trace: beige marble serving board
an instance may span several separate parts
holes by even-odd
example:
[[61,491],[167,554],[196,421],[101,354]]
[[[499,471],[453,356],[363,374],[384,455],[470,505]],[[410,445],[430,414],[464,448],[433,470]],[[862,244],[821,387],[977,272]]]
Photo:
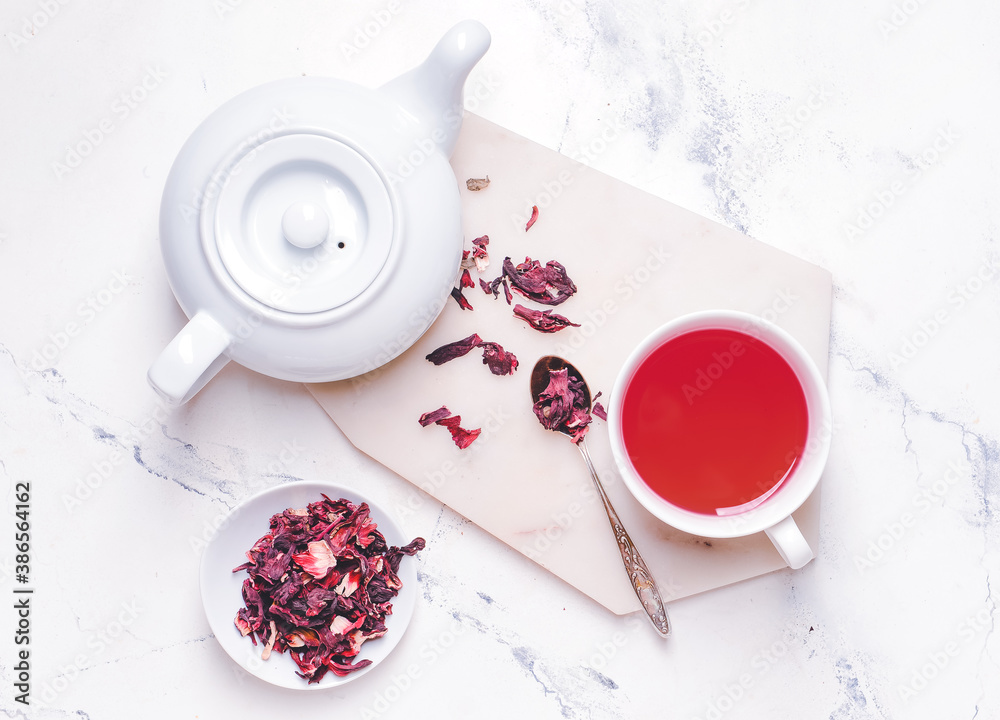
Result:
[[[795,336],[826,374],[832,283],[828,272],[612,178],[468,113],[452,163],[461,185],[466,241],[488,233],[491,264],[482,275],[487,281],[497,276],[504,257],[563,262],[580,291],[554,311],[582,325],[553,334],[540,334],[512,315],[511,307],[476,288],[465,291],[475,310],[466,312],[450,300],[435,324],[412,348],[387,365],[360,378],[308,387],[325,410],[357,447],[617,614],[640,609],[624,573],[608,522],[578,450],[561,435],[543,430],[530,410],[529,373],[538,357],[556,353],[572,361],[586,376],[593,392],[608,393],[625,358],[644,336],[669,319],[700,309],[729,308],[765,316]],[[667,598],[675,600],[784,567],[764,534],[733,540],[706,540],[671,529],[646,512],[629,494],[613,465],[605,424],[597,420],[588,437],[589,448],[614,504]],[[515,353],[521,365],[513,376],[493,377],[477,352],[438,367],[423,359],[431,350],[474,333]],[[483,428],[482,434],[467,450],[458,450],[444,427],[418,425],[419,415],[444,405],[461,416],[464,428]],[[819,535],[819,490],[795,516],[814,549]],[[485,191],[469,192],[464,179],[488,175],[492,182]],[[533,203],[541,209],[537,223],[526,233],[523,226]]]

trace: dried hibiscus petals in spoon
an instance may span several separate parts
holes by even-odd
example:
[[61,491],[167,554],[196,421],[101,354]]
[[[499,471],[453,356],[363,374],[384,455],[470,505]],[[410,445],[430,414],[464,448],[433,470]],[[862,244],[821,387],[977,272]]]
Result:
[[387,634],[386,617],[392,613],[392,602],[402,585],[397,574],[403,555],[413,555],[426,546],[421,537],[402,547],[389,546],[372,518],[367,503],[355,504],[345,499],[332,500],[323,493],[321,500],[301,509],[288,509],[271,517],[269,532],[258,540],[247,553],[248,561],[232,571],[247,571],[242,590],[245,606],[238,611],[234,622],[242,635],[264,644],[262,659],[266,661],[272,652],[289,652],[299,669],[297,673],[311,683],[319,682],[329,670],[340,677],[370,665],[372,660],[357,658],[364,642]]
[[533,406],[533,411],[540,422],[546,429],[569,433],[574,443],[578,443],[585,435],[592,420],[591,409],[587,402],[587,394],[584,383],[568,373],[568,369],[564,368],[557,370],[549,370],[549,382]]

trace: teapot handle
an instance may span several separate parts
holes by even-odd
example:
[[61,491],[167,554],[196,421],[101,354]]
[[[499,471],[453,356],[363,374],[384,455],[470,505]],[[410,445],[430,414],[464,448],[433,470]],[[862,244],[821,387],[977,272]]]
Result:
[[224,328],[204,311],[198,311],[160,354],[149,369],[147,377],[153,389],[171,405],[182,405],[191,398],[230,361],[225,351],[232,343],[232,338]]

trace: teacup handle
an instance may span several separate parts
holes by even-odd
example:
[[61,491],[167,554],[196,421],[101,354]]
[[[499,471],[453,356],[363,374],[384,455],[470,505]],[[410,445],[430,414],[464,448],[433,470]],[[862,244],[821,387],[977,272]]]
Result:
[[766,529],[766,533],[783,559],[791,569],[798,569],[804,566],[814,557],[814,553],[790,515],[773,526]]
[[204,311],[196,313],[160,354],[149,369],[147,378],[154,390],[170,404],[177,405],[185,403],[192,397],[228,363],[229,359],[223,352],[232,344],[232,338],[222,326]]

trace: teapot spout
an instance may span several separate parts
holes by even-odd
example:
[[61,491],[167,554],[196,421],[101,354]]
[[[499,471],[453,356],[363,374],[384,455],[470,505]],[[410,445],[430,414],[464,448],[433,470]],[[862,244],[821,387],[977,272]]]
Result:
[[422,64],[385,84],[381,89],[396,100],[411,123],[415,120],[419,124],[421,139],[431,138],[446,156],[450,157],[455,146],[462,121],[463,107],[463,88],[468,74],[489,48],[491,40],[490,32],[480,22],[469,19],[456,24],[445,34]]

